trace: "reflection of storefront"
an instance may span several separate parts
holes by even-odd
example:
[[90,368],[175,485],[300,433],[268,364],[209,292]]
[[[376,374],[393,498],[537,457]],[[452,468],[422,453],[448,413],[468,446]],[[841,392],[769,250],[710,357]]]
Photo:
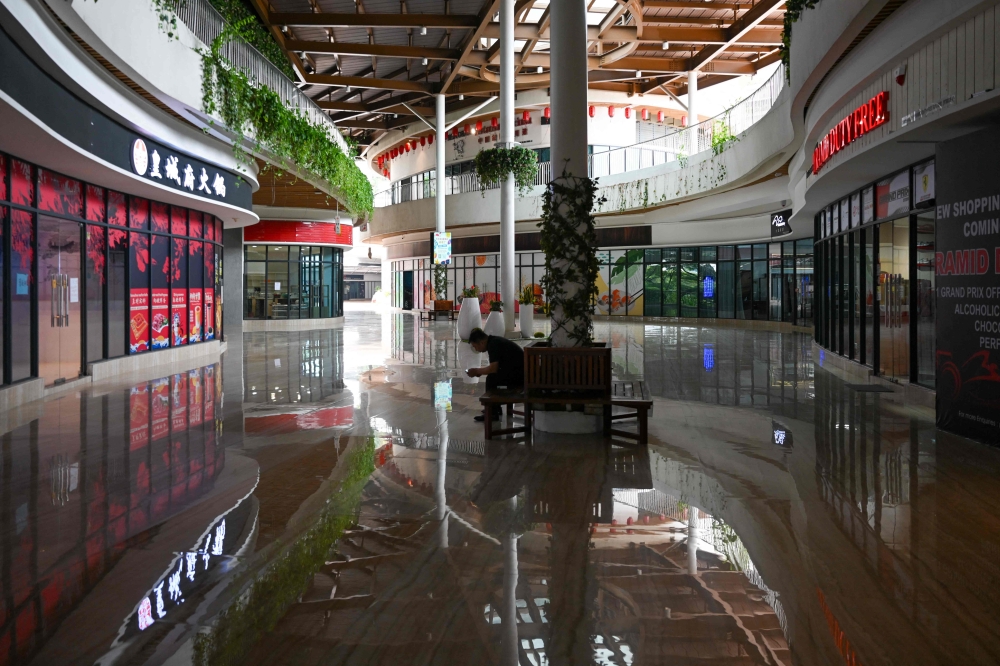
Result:
[[246,229],[244,237],[244,320],[286,320],[339,318],[343,316],[344,277],[343,272],[343,249],[352,247],[352,227],[350,222],[309,222],[265,221]]
[[875,373],[891,380],[916,383],[929,388],[935,387],[935,267],[935,212],[932,206],[935,195],[934,161],[919,164],[871,184],[827,206],[816,218],[816,256],[818,277],[816,338],[819,344],[836,353],[873,369]]

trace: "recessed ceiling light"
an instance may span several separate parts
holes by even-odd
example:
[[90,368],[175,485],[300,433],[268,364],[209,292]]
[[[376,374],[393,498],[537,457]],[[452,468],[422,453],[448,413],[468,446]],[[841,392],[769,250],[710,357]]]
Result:
[[425,35],[427,34],[427,30],[426,26],[421,26],[420,31],[420,35]]
[[422,58],[421,64],[425,66],[428,64],[428,59],[426,58]]
[[670,44],[668,41],[664,41],[662,44],[662,49],[665,50],[669,50],[670,46]]
[[536,70],[538,74],[542,74],[543,72],[543,68],[542,66],[538,66]]

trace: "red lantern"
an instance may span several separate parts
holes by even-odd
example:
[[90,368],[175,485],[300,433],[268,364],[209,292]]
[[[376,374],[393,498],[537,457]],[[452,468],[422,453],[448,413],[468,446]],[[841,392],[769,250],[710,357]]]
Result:
[[681,118],[681,126],[686,127],[688,123],[688,116],[684,115]]
[[628,107],[626,107],[624,111],[626,120],[627,119],[629,119],[631,115],[631,109]]
[[657,112],[657,122],[662,123],[664,119],[664,112],[661,110]]
[[608,113],[609,117],[614,117],[614,110],[615,110],[613,106],[609,106],[608,109]]
[[543,114],[544,118],[549,119],[550,119],[551,115],[550,107],[545,107]]
[[392,148],[390,152],[391,159],[395,159],[396,155],[396,148]]
[[491,125],[494,129],[499,128],[499,118],[494,116],[491,120]]
[[426,137],[421,137],[420,139],[420,143],[421,147],[427,146],[426,145]]
[[588,111],[590,117],[592,118],[595,116],[596,108],[594,105],[590,105]]
[[407,153],[411,151],[409,142],[406,142],[404,145],[406,154]]
[[476,124],[476,131],[477,133],[482,131],[483,125],[482,121],[477,121]]
[[642,120],[644,121],[648,121],[649,117],[649,113],[648,109],[642,109],[641,114]]
[[470,125],[468,124],[467,123],[464,127],[464,134],[466,135],[470,134]]
[[522,112],[522,121],[525,123],[530,123],[530,113],[527,109]]
[[432,145],[434,141],[434,136],[433,134],[428,136],[428,143]]

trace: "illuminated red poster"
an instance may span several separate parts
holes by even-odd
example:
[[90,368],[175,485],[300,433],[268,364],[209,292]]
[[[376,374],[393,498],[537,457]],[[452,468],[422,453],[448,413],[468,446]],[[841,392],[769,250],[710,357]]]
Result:
[[200,371],[196,369],[189,371],[188,375],[189,397],[188,403],[189,407],[189,422],[192,427],[202,424],[203,390],[202,378]]
[[187,385],[187,373],[174,374],[171,389],[171,423],[173,432],[175,435],[186,430],[188,421],[187,410],[187,400],[188,396]]
[[214,293],[212,289],[204,289],[204,311],[205,315],[204,320],[204,341],[213,340],[215,336],[214,307]]
[[170,426],[170,393],[169,378],[156,379],[152,384],[152,438],[154,442],[165,437],[169,434]]
[[202,325],[202,289],[192,289],[189,294],[190,302],[188,310],[189,314],[189,342],[193,343],[201,341]]
[[171,289],[172,306],[171,329],[173,340],[173,346],[178,346],[186,344],[187,340],[187,289]]
[[139,386],[132,387],[130,391],[130,451],[135,451],[144,448],[149,442],[149,392],[147,383]]
[[130,320],[129,324],[130,336],[130,353],[137,353],[149,350],[149,288],[132,288],[130,292]]
[[167,348],[170,343],[169,306],[169,290],[164,288],[154,288],[152,291],[152,349],[159,349]]

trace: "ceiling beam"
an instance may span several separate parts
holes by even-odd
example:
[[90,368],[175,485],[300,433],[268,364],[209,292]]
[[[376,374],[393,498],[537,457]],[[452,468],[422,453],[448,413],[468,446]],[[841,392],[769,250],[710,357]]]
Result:
[[[645,15],[643,22],[644,26],[678,25],[703,25],[720,27],[724,27],[732,22],[732,17],[709,18],[703,17],[683,17],[664,15]],[[764,27],[770,27],[783,28],[783,21],[780,19],[766,19],[757,24]]]
[[338,111],[362,113],[413,115],[414,112],[424,115],[432,115],[436,109],[432,107],[414,106],[408,107],[402,102],[395,101],[391,106],[361,103],[332,101],[317,101],[317,105],[322,109],[332,111]]
[[429,84],[413,81],[351,76],[327,75],[312,74],[306,76],[306,82],[310,85],[345,87],[349,86],[357,88],[368,89],[393,90],[430,93],[433,87]]
[[393,13],[291,13],[269,12],[268,18],[271,25],[278,25],[320,27],[371,27],[422,28],[476,29],[479,24],[476,16],[458,14],[440,15]]
[[751,4],[747,3],[741,4],[715,1],[703,2],[696,0],[647,0],[643,3],[644,9],[689,9],[738,11],[743,10],[750,9]]
[[370,44],[361,44],[341,42],[336,43],[298,40],[285,40],[285,46],[287,50],[295,52],[366,56],[373,56],[408,58],[425,58],[437,60],[457,60],[461,53],[456,49]]
[[[768,46],[780,45],[782,31],[777,29],[761,28],[739,29],[737,36],[733,37],[730,28],[682,28],[645,26],[638,40],[645,42],[664,42],[694,44],[716,44],[723,45],[732,43],[749,44],[758,44]],[[783,0],[761,0],[761,4],[772,4]]]
[[476,18],[476,26],[474,31],[468,35],[463,48],[462,54],[451,70],[443,80],[440,87],[440,92],[443,93],[449,92],[452,85],[459,72],[464,61],[474,48],[476,43],[483,34],[485,28],[499,9],[500,0],[488,0]]
[[[759,0],[752,8],[741,16],[725,29],[726,40],[720,44],[712,44],[705,47],[692,58],[691,69],[698,70],[706,68],[707,64],[724,52],[728,45],[733,44],[752,33],[762,31],[757,26],[762,21],[778,6],[783,4],[785,0]],[[780,31],[778,37],[780,41]]]

